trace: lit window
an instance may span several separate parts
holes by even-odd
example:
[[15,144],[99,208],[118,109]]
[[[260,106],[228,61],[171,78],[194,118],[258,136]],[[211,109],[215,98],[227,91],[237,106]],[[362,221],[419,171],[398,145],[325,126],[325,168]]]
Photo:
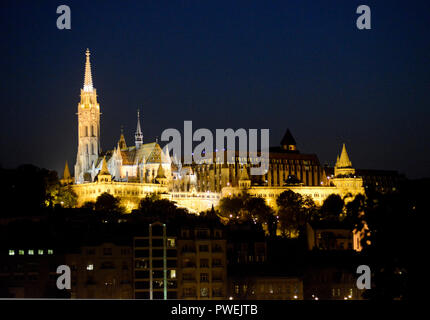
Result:
[[24,250],[19,250],[19,255],[24,255]]
[[30,249],[29,251],[28,249],[28,254],[30,255],[34,255],[34,250]]
[[173,238],[169,238],[168,237],[167,242],[168,247],[170,247],[174,248],[176,244],[175,243],[175,239]]
[[15,251],[13,250],[9,250],[9,255],[15,255]]
[[171,279],[175,279],[176,277],[176,270],[170,270],[170,277]]
[[53,250],[52,249],[48,249],[47,252],[48,255],[52,255],[53,254]]
[[43,255],[44,254],[44,250],[40,249],[38,251],[38,255]]
[[201,288],[201,297],[207,297],[209,295],[209,291],[208,288]]
[[94,269],[94,265],[93,264],[89,264],[88,266],[87,264],[87,270],[92,271]]

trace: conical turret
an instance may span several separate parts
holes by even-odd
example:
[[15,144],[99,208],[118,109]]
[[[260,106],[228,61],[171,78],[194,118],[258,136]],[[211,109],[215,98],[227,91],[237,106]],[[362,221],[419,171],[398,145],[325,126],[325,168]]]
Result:
[[71,176],[70,171],[68,166],[68,162],[66,160],[65,165],[65,167],[63,173],[63,179],[71,179]]
[[289,129],[287,129],[286,133],[285,133],[283,138],[281,141],[281,145],[282,149],[287,151],[296,152],[297,150],[296,142]]
[[166,185],[167,183],[167,177],[166,177],[164,169],[161,163],[160,162],[157,172],[156,181],[162,185]]
[[98,182],[111,182],[112,177],[109,171],[107,166],[107,162],[106,157],[103,157],[102,162],[102,167],[98,175]]
[[68,163],[66,160],[63,174],[63,178],[59,181],[63,184],[71,184],[73,181],[72,176],[71,176],[68,164]]
[[120,150],[126,149],[127,147],[127,146],[123,132],[123,128],[121,126],[121,131],[120,138],[118,142],[118,143]]
[[251,185],[251,181],[248,174],[247,169],[244,165],[243,167],[240,174],[238,183],[240,188],[249,188]]
[[348,153],[347,153],[345,144],[343,144],[342,151],[340,157],[338,161],[338,167],[346,168],[348,167],[352,167],[352,164],[349,158]]
[[337,160],[335,166],[335,176],[342,176],[353,175],[355,174],[355,170],[352,166],[352,164],[347,153],[345,144],[343,144],[341,153],[340,158],[338,155]]
[[104,175],[108,174],[110,175],[107,165],[107,162],[105,156],[102,160],[102,167],[100,171],[100,174]]

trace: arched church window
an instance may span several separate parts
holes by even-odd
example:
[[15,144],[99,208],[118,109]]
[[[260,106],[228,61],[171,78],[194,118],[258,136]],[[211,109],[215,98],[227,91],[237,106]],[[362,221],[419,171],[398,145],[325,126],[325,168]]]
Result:
[[94,125],[91,125],[91,136],[95,136],[95,134]]
[[89,154],[89,148],[87,143],[86,146],[86,154]]
[[88,126],[85,126],[85,136],[88,137]]

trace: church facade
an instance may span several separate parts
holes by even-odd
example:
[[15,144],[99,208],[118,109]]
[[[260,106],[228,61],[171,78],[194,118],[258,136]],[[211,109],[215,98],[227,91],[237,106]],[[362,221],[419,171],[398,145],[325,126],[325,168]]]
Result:
[[363,180],[356,176],[344,144],[336,163],[334,175],[328,176],[315,154],[302,154],[297,149],[296,143],[290,131],[287,131],[279,146],[270,148],[269,157],[269,169],[266,174],[259,176],[250,176],[251,161],[249,153],[244,163],[236,152],[235,163],[216,164],[216,160],[210,163],[184,165],[179,168],[169,155],[169,150],[161,148],[158,141],[145,143],[141,127],[140,115],[138,110],[134,145],[128,146],[122,131],[114,149],[102,153],[100,145],[100,106],[97,100],[97,93],[93,85],[89,50],[87,48],[86,57],[84,83],[77,112],[78,118],[78,147],[73,179],[66,164],[63,181],[72,182],[72,187],[78,196],[78,207],[88,201],[95,201],[100,194],[107,192],[120,198],[123,205],[130,211],[138,206],[140,199],[153,193],[158,193],[161,197],[175,202],[179,206],[187,208],[192,212],[200,212],[217,206],[221,198],[245,191],[252,195],[264,197],[269,205],[276,206],[276,196],[288,189],[303,195],[311,196],[317,204],[321,204],[327,196],[334,193],[343,196],[364,193]]

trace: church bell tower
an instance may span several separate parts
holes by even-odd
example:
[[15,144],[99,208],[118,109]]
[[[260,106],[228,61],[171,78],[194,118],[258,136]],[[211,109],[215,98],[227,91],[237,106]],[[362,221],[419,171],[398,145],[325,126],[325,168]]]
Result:
[[97,101],[97,97],[96,90],[93,86],[90,59],[90,53],[87,48],[86,55],[84,85],[81,91],[81,99],[78,105],[77,116],[78,114],[78,147],[77,158],[75,166],[75,183],[90,182],[88,178],[89,175],[84,175],[92,168],[93,162],[95,166],[99,155],[100,149],[100,107]]

